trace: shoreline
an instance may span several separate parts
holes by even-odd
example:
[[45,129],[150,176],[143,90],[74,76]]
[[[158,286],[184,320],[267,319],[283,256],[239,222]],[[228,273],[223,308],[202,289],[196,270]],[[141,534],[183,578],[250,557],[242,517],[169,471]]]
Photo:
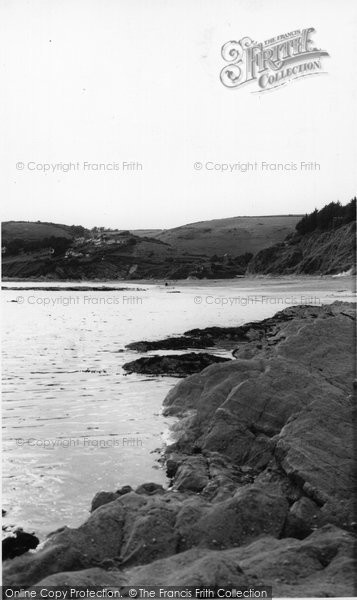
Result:
[[105,283],[115,284],[138,285],[164,285],[167,283],[179,285],[183,284],[188,285],[203,283],[203,284],[212,283],[227,284],[241,281],[252,280],[259,280],[278,281],[286,279],[289,280],[311,280],[316,279],[328,280],[338,278],[348,279],[349,278],[354,279],[353,273],[345,272],[344,273],[328,274],[321,274],[317,273],[309,274],[254,274],[241,275],[231,278],[189,278],[177,279],[159,278],[123,279],[108,280],[108,278],[98,279],[50,279],[36,278],[2,277],[1,281],[4,283],[41,283],[50,285],[53,284],[95,284],[101,285]]
[[234,288],[238,290],[258,287],[275,286],[280,287],[284,285],[289,286],[303,282],[308,286],[315,283],[322,286],[333,283],[336,287],[345,286],[352,295],[356,295],[356,281],[353,275],[342,274],[344,275],[283,275],[276,276],[272,275],[249,276],[231,279],[203,279],[163,280],[159,279],[153,280],[148,279],[134,280],[116,280],[112,281],[104,280],[100,281],[80,280],[61,280],[45,281],[33,279],[1,279],[1,290],[5,292],[18,291],[98,291],[107,292],[111,291],[146,292],[156,288],[161,288],[169,293],[178,293],[188,288],[199,289],[207,288],[214,289],[225,288],[230,289]]
[[61,291],[65,289],[67,291],[101,291],[99,292],[108,291],[146,291],[146,288],[141,288],[102,286],[77,286],[71,285],[67,287],[55,286],[38,287],[34,286],[6,286],[2,285],[0,290],[7,291],[27,291],[25,290],[34,291]]
[[[348,390],[353,373],[352,321],[355,317],[354,304],[336,302],[330,305],[289,307],[269,319],[236,328],[234,360],[209,366],[203,371],[182,379],[169,393],[164,402],[164,415],[178,417],[175,433],[177,441],[164,451],[167,472],[172,484],[168,490],[151,483],[141,485],[134,491],[126,486],[115,492],[98,492],[93,500],[91,517],[77,529],[65,528],[49,536],[42,549],[33,554],[29,553],[4,563],[4,581],[11,585],[85,585],[100,585],[109,580],[113,585],[158,584],[174,585],[175,580],[194,585],[203,580],[209,585],[224,585],[231,576],[233,585],[245,585],[260,580],[273,587],[273,595],[319,595],[328,584],[334,595],[350,595],[353,588],[346,575],[354,529],[350,504],[346,501],[352,481],[349,472],[350,424]],[[323,570],[311,558],[312,548],[326,563]],[[323,466],[327,456],[330,461],[328,475]],[[293,567],[294,561],[300,561],[299,574]],[[289,561],[281,567],[282,557],[291,556]],[[300,454],[301,443],[306,450]],[[328,549],[329,559],[323,559]]]

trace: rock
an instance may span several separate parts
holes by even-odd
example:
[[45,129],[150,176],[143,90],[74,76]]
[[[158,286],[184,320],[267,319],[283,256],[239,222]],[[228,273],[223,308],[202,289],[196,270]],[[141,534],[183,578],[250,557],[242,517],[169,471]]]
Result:
[[185,537],[188,546],[201,545],[216,548],[224,548],[241,545],[263,534],[268,534],[278,537],[282,532],[288,509],[288,503],[278,489],[268,488],[263,490],[254,485],[248,485],[237,491],[233,497],[210,506],[195,523],[191,525],[187,531],[180,530],[181,536]]
[[232,388],[236,386],[249,377],[257,377],[264,368],[261,361],[230,361],[221,365],[212,365],[203,372],[196,374],[186,378],[171,389],[164,401],[164,415],[169,416],[183,416],[192,410],[199,414],[200,421],[206,420],[225,399]]
[[140,485],[136,490],[136,494],[154,495],[159,494],[163,494],[165,491],[162,485],[155,483],[151,482],[149,483],[145,483]]
[[[239,465],[246,464],[253,467],[266,466],[274,454],[276,441],[270,443],[269,439],[279,434],[292,415],[296,415],[314,399],[323,403],[326,395],[336,402],[341,398],[341,391],[329,383],[316,373],[311,373],[304,367],[293,361],[289,361],[279,358],[272,358],[264,363],[264,371],[254,373],[248,370],[241,374],[241,379],[238,384],[237,375],[241,360],[233,361],[230,375],[226,374],[224,385],[229,388],[225,399],[217,406],[221,391],[215,388],[208,399],[205,393],[206,405],[204,411],[198,410],[193,424],[198,431],[202,431],[202,438],[198,436],[198,441],[204,450],[215,450],[228,455]],[[217,379],[219,366],[215,366]],[[199,409],[202,400],[198,398]],[[303,380],[305,385],[300,387]],[[211,377],[215,377],[212,370]]]
[[[202,329],[194,329],[186,331],[182,336],[168,338],[161,340],[132,342],[125,347],[128,349],[143,352],[159,350],[183,350],[193,348],[198,348],[221,347],[228,349],[232,349],[236,343],[248,343],[254,341],[258,343],[283,323],[291,321],[300,316],[306,316],[309,312],[316,313],[316,307],[311,306],[293,306],[277,313],[272,317],[267,318],[261,321],[249,322],[243,325],[232,327],[219,327],[215,326]],[[322,307],[317,307],[318,311]]]
[[19,556],[27,552],[31,549],[35,549],[39,545],[39,540],[34,534],[30,534],[25,532],[21,530],[16,530],[14,535],[6,538],[2,540],[2,560],[12,559],[17,556]]
[[117,571],[108,571],[98,568],[59,573],[42,579],[39,583],[40,587],[104,585],[113,586],[142,586],[144,581],[146,586],[183,586],[194,586],[251,587],[261,585],[272,586],[274,597],[324,597],[328,596],[349,597],[354,595],[353,536],[333,526],[327,526],[315,532],[303,541],[295,539],[278,539],[268,536],[263,536],[253,542],[243,546],[224,550],[218,550],[196,547],[155,561],[149,564],[132,567]]
[[178,535],[175,530],[176,510],[175,506],[168,503],[159,502],[150,505],[149,509],[145,511],[141,511],[129,525],[125,538],[125,542],[122,546],[120,554],[121,564],[143,564],[175,553],[178,541]]
[[[265,321],[224,332],[223,343],[228,345],[238,339],[254,358],[242,359],[239,347],[236,360],[212,365],[178,383],[165,399],[165,414],[181,417],[175,427],[177,440],[167,451],[167,469],[172,478],[172,487],[168,490],[155,483],[142,484],[134,493],[128,485],[115,492],[102,492],[93,500],[95,508],[86,522],[77,529],[65,528],[49,536],[41,550],[5,562],[3,571],[4,585],[30,586],[45,581],[47,585],[164,585],[260,585],[271,585],[275,596],[302,596],[351,595],[353,591],[352,568],[352,532],[356,527],[352,499],[355,486],[352,417],[354,404],[348,388],[353,378],[353,308],[344,302],[327,306],[292,307]],[[204,335],[213,338],[223,333],[209,329]],[[202,335],[191,330],[191,337]]]
[[85,588],[93,586],[110,587],[118,587],[123,585],[127,585],[127,581],[126,577],[116,570],[110,571],[103,568],[95,567],[94,568],[84,569],[76,571],[67,571],[54,574],[44,578],[40,583],[42,588],[75,587],[85,587]]
[[126,573],[130,581],[130,585],[139,585],[139,581],[146,581],[147,585],[180,586],[184,583],[185,587],[194,586],[213,586],[236,587],[249,586],[249,578],[242,572],[238,561],[227,556],[222,552],[195,548],[185,552],[181,552],[169,558],[152,563],[150,570],[144,567],[137,567]]
[[33,554],[27,553],[12,560],[4,562],[3,567],[3,585],[27,587],[36,583],[42,579],[56,573],[68,570],[73,571],[79,570],[86,567],[86,560],[78,550],[69,544],[61,545],[52,544],[52,541],[48,546]]
[[127,345],[126,348],[130,350],[134,350],[140,352],[145,352],[159,350],[184,350],[194,348],[207,348],[214,345],[214,340],[208,336],[201,336],[198,340],[197,338],[184,335],[185,336],[167,338],[163,340],[134,342]]
[[123,495],[120,499],[120,505],[131,510],[138,510],[142,507],[147,505],[148,499],[146,496],[151,495],[146,492],[139,494],[133,491]]
[[97,493],[94,497],[92,501],[91,508],[91,512],[92,512],[102,505],[106,504],[115,500],[118,498],[118,494],[112,492],[102,491]]
[[85,523],[76,529],[66,528],[49,536],[42,549],[25,562],[20,557],[11,561],[11,566],[3,572],[4,583],[11,585],[33,585],[45,576],[63,571],[95,568],[114,563],[121,567],[144,564],[175,554],[179,549],[184,549],[197,545],[210,548],[224,548],[243,543],[265,533],[279,536],[287,510],[286,500],[274,489],[259,490],[247,485],[231,498],[213,505],[198,495],[191,495],[162,491],[157,495],[138,494],[133,491],[95,509]]
[[246,343],[254,340],[258,341],[267,334],[270,329],[276,327],[277,323],[292,320],[295,315],[294,311],[295,307],[278,313],[272,317],[263,320],[258,322],[252,322],[236,327],[209,327],[202,329],[193,329],[185,332],[182,336],[167,338],[162,340],[133,342],[126,346],[127,349],[142,352],[161,350],[183,350],[193,348],[199,348],[222,347],[228,349],[232,349],[236,343],[241,342]]
[[255,478],[256,473],[249,466],[242,469],[236,465],[225,456],[213,452],[211,453],[206,453],[209,473],[209,482],[202,492],[202,496],[213,503],[217,503],[227,499],[233,496],[237,490],[246,485],[253,483]]
[[204,353],[187,353],[189,354],[175,355],[143,357],[134,361],[124,364],[122,368],[130,373],[136,373],[156,375],[162,375],[178,377],[183,377],[187,375],[201,371],[211,364],[227,362],[231,359]]
[[[275,455],[284,471],[288,477],[297,481],[307,496],[323,509],[324,514],[330,512],[332,517],[333,508],[338,506],[340,502],[352,497],[356,482],[356,478],[353,467],[353,427],[351,419],[351,401],[342,393],[338,396],[332,393],[324,397],[317,398],[297,415],[293,415],[281,432],[278,438]],[[342,525],[345,519],[344,514],[340,524]],[[335,421],[338,413],[338,423]],[[332,522],[337,522],[335,517]]]
[[[49,536],[45,542],[43,548],[26,561],[21,557],[12,561],[8,569],[3,568],[3,580],[9,582],[8,585],[33,585],[41,578],[61,571],[76,570],[96,566],[104,560],[119,557],[121,548],[124,542],[126,518],[130,522],[146,502],[145,498],[136,494],[126,494],[119,498],[101,506],[94,510],[86,522],[77,529],[65,528]],[[134,495],[138,501],[130,503],[130,499]]]
[[117,495],[120,496],[124,495],[133,491],[131,486],[129,485],[125,485],[118,489],[116,492]]
[[186,459],[178,468],[174,478],[173,485],[174,489],[181,491],[201,492],[205,488],[209,481],[209,475],[207,462],[202,456],[194,456]]
[[142,586],[144,581],[146,586],[182,586],[184,581],[185,587],[194,586],[209,586],[237,586],[249,585],[248,579],[242,574],[236,561],[228,559],[223,553],[194,548],[186,552],[182,552],[173,556],[155,561],[148,566],[135,567],[121,572],[115,571],[108,572],[98,568],[83,570],[75,572],[66,572],[48,577],[40,582],[41,587],[68,586],[99,586],[106,585],[115,587],[122,586]]
[[317,528],[321,521],[320,509],[316,504],[307,497],[303,496],[292,505],[288,514],[284,530],[284,537],[294,537],[300,539],[304,539],[313,532],[313,530]]
[[282,330],[284,337],[279,343],[276,349],[277,354],[289,360],[296,361],[308,368],[321,374],[328,382],[339,387],[350,394],[352,380],[354,376],[354,367],[353,360],[349,359],[349,353],[354,346],[353,322],[355,321],[355,310],[348,305],[341,303],[335,303],[324,307],[318,313],[318,317],[312,318],[296,319]]
[[345,498],[351,498],[355,480],[353,472],[352,401],[347,396],[347,389],[353,378],[353,354],[354,346],[351,328],[354,316],[354,309],[344,302],[322,307],[295,307],[277,314],[275,322],[271,319],[260,341],[262,347],[256,360],[237,360],[221,365],[213,365],[199,374],[186,378],[171,390],[164,402],[166,415],[187,416],[183,420],[185,432],[175,445],[181,452],[191,453],[194,444],[198,444],[204,452],[215,451],[229,457],[236,465],[250,467],[263,471],[272,461],[276,461],[283,474],[314,502],[321,506],[326,520],[340,525],[351,520],[352,505],[348,505]]
[[176,454],[170,454],[166,456],[166,460],[165,464],[166,468],[166,474],[168,478],[173,478],[175,475],[179,466],[182,461],[182,457]]
[[[264,536],[252,543],[241,547],[221,551],[193,549],[155,563],[149,567],[138,567],[126,573],[131,585],[145,580],[148,585],[178,585],[184,581],[186,585],[213,585],[252,586],[252,581],[259,585],[272,585],[274,596],[281,597],[312,596],[321,596],[323,591],[327,589],[331,595],[349,595],[353,594],[353,571],[352,567],[353,537],[335,528],[327,528],[314,533],[303,541],[288,539],[280,540]],[[287,583],[280,583],[279,578],[287,579]],[[289,561],[284,566],[283,561]]]
[[[250,546],[246,547],[240,563],[241,568],[250,579],[255,576],[267,585],[272,584],[274,596],[283,597],[300,596],[309,597],[350,595],[353,586],[351,574],[352,560],[352,536],[333,526],[326,526],[315,532],[302,541],[289,538],[278,540],[263,538],[254,542]],[[243,554],[243,549],[238,549],[239,554]]]

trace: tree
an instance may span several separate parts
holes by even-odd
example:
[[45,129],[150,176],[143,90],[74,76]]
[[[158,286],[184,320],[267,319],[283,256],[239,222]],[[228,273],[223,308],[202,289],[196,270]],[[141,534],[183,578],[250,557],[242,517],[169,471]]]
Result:
[[356,198],[353,198],[346,206],[342,206],[340,202],[332,202],[323,207],[320,211],[316,209],[311,213],[304,216],[296,225],[297,232],[303,235],[314,231],[317,229],[324,231],[333,228],[339,227],[340,225],[348,223],[356,219]]

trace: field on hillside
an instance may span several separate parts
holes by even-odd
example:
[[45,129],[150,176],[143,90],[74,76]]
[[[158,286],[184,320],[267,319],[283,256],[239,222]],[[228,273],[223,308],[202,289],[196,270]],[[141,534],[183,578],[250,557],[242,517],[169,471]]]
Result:
[[133,230],[129,230],[131,234],[141,237],[156,237],[165,230],[161,229],[137,229]]
[[283,240],[294,229],[297,222],[301,219],[301,215],[279,215],[277,216],[235,217],[194,223],[163,231],[155,234],[156,238],[171,245],[178,250],[185,251],[191,254],[220,255],[227,253],[237,256],[249,252],[254,254],[260,250]]
[[37,222],[15,221],[2,222],[2,243],[5,244],[15,239],[19,239],[29,241],[36,241],[44,238],[57,237],[61,237],[70,239],[74,236],[70,231],[70,227],[62,224],[46,223]]

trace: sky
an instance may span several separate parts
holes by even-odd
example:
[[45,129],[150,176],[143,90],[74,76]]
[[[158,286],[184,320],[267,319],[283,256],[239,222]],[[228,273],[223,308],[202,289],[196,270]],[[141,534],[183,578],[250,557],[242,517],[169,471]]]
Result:
[[[356,194],[356,81],[354,63],[356,52],[357,1],[349,0],[112,0],[2,0],[0,9],[2,104],[1,166],[1,220],[36,220],[127,229],[148,228],[168,228],[191,222],[242,215],[301,214],[338,200],[345,204]],[[267,93],[257,93],[257,82],[231,90],[223,85],[218,77],[224,64],[220,49],[225,42],[248,36],[259,42],[290,31],[314,26],[313,42],[331,55],[321,60],[326,74],[301,78]],[[264,161],[270,164],[312,162],[320,166],[311,171],[221,171],[206,166]],[[66,173],[60,165],[74,164]],[[95,170],[97,163],[106,165],[105,170]],[[119,170],[106,168],[116,163]]]

